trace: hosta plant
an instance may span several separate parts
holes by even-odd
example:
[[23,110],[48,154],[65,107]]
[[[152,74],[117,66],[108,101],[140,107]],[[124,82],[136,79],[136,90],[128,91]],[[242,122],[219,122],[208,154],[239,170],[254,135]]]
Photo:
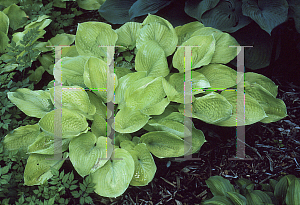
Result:
[[[159,158],[176,157],[198,152],[205,141],[203,133],[192,125],[192,141],[185,143],[184,108],[184,71],[185,67],[184,48],[177,45],[199,45],[192,48],[192,101],[193,111],[190,117],[197,118],[205,122],[222,126],[235,126],[236,91],[205,91],[204,88],[234,88],[236,84],[237,72],[224,64],[232,60],[237,54],[236,48],[227,47],[238,44],[233,37],[216,29],[204,27],[201,23],[195,22],[175,28],[163,18],[150,14],[142,23],[128,22],[115,31],[110,25],[99,22],[86,22],[78,25],[75,41],[75,45],[62,50],[62,58],[54,66],[54,76],[61,68],[62,94],[61,148],[64,158],[68,157],[77,173],[82,177],[91,175],[96,194],[107,197],[117,197],[124,193],[128,186],[145,186],[154,178],[156,167],[152,155]],[[24,184],[29,186],[42,184],[52,176],[50,168],[60,169],[64,160],[45,160],[45,158],[52,158],[54,153],[54,130],[58,123],[55,117],[54,98],[57,89],[51,81],[47,90],[37,90],[21,89],[8,93],[8,98],[26,114],[40,119],[38,124],[20,127],[7,135],[4,140],[5,148],[9,150],[22,149],[30,155],[24,173]],[[286,107],[282,100],[276,99],[277,87],[269,78],[253,73],[245,73],[246,126],[260,121],[265,123],[274,122],[286,116]],[[106,89],[108,65],[112,65],[111,57],[106,48],[97,45],[122,46],[124,47],[115,49],[124,54],[128,66],[120,67],[124,63],[118,59],[114,71],[115,95],[109,95]],[[115,104],[113,128],[115,132],[114,143],[108,138],[107,121],[111,114],[106,106],[110,100]],[[110,142],[114,144],[113,157],[107,156],[107,146]],[[167,60],[168,55],[173,58],[171,66]],[[179,71],[175,73],[171,72],[172,66]],[[144,134],[138,136],[136,132],[143,130]]]
[[221,204],[236,205],[241,204],[245,205],[268,204],[272,204],[277,205],[282,204],[291,205],[298,204],[300,199],[300,178],[298,178],[293,175],[286,175],[278,180],[270,179],[269,184],[261,184],[261,189],[263,190],[254,189],[257,185],[247,179],[243,178],[239,179],[235,182],[238,188],[236,190],[234,187],[229,181],[220,176],[213,176],[206,180],[206,183],[210,189],[213,195],[212,199],[206,200],[201,204]]

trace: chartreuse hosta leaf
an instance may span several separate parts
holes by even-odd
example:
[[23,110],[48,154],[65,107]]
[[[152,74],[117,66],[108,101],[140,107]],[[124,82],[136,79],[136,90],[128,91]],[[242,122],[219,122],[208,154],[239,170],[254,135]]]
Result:
[[[96,111],[96,107],[92,104],[90,102],[89,97],[85,90],[82,87],[78,86],[61,86],[62,98],[62,105],[64,108],[68,108],[70,110],[75,111],[83,115],[87,118],[89,119],[93,119],[93,115],[94,115]],[[52,103],[54,104],[54,93],[56,88],[50,88],[49,90]]]
[[241,48],[240,50],[236,47],[228,47],[231,46],[237,46],[239,45],[237,41],[230,34],[226,33],[223,32],[217,29],[209,27],[203,27],[194,32],[191,36],[191,38],[195,36],[208,35],[213,35],[214,38],[216,42],[215,47],[215,51],[212,57],[211,63],[219,63],[226,64],[228,63],[237,56],[237,48],[240,53]]
[[49,40],[51,43],[51,45],[70,45],[74,43],[75,39],[75,35],[63,33],[64,34],[58,34],[54,37],[53,37]]
[[[106,89],[107,79],[107,63],[102,60],[98,58],[94,57],[90,57],[86,63],[84,69],[84,71],[83,76],[85,85],[89,88],[92,89],[95,94],[102,98],[104,102],[111,101],[113,101],[113,94],[111,98],[112,99],[107,99],[107,93]],[[116,74],[113,73],[115,86],[116,88],[118,85],[118,80]]]
[[[61,126],[62,128],[62,138],[72,138],[88,131],[88,124],[85,117],[82,115],[66,108],[62,108],[62,119],[61,124],[57,124],[57,126]],[[45,115],[44,117],[40,119],[39,123],[38,123],[41,129],[47,134],[51,136],[54,136],[54,123],[58,121],[59,120],[55,119],[55,114],[56,110],[53,110]]]
[[150,182],[151,182],[154,177],[155,173],[157,169],[153,158],[152,155],[147,148],[146,144],[142,143],[140,143],[135,146],[135,143],[131,141],[125,141],[121,143],[121,147],[123,148],[123,144],[127,142],[129,142],[133,144],[133,148],[131,149],[125,148],[131,155],[133,157],[135,168],[133,177],[130,183],[130,185],[135,186],[145,186]]
[[38,124],[34,124],[36,125],[30,125],[22,126],[13,130],[13,131],[5,136],[4,141],[4,148],[10,151],[17,150],[21,148],[22,150],[27,151],[28,146],[32,144],[37,138],[40,133],[40,129]]
[[198,21],[194,21],[196,22],[191,22],[184,25],[175,27],[175,30],[178,37],[178,45],[182,45],[182,43],[189,39],[194,32],[199,29],[204,27],[204,25]]
[[287,116],[287,111],[285,103],[280,99],[276,99],[272,94],[260,85],[256,83],[251,83],[245,82],[245,92],[247,93],[257,101],[261,106],[264,110],[267,116],[267,117],[261,120],[261,122],[266,123],[274,122],[279,120]]
[[122,141],[120,144],[120,146],[122,149],[126,149],[128,151],[133,150],[136,145],[134,142],[127,140]]
[[[163,118],[156,120],[155,118],[150,120],[149,119],[148,125],[152,126],[156,131],[166,131],[176,135],[177,136],[181,138],[185,138],[184,131],[185,127],[184,122],[184,115],[178,112],[174,112]],[[202,131],[195,128],[193,123],[192,125],[192,153],[194,153],[200,150],[201,146],[206,142],[204,135]]]
[[[129,152],[124,149],[116,148],[114,151],[113,159],[106,162],[105,165],[93,173],[91,172],[92,182],[96,184],[94,188],[95,188],[95,192],[101,196],[108,197],[117,197],[121,195],[125,192],[129,185],[132,179],[134,172],[135,167],[133,158]],[[122,158],[122,160],[119,159]]]
[[[232,87],[236,85],[237,72],[231,68],[225,65],[219,64],[211,64],[204,66],[200,69],[196,71],[204,75],[210,84],[210,85],[213,89],[222,88],[224,89]],[[238,79],[238,83],[240,80],[241,79]],[[194,80],[194,75],[193,78]]]
[[[28,159],[27,162],[24,173],[24,185],[30,186],[39,185],[43,184],[44,182],[53,176],[50,167],[55,168],[53,169],[59,170],[65,161],[60,159],[56,160],[53,155],[32,154],[31,154]],[[63,158],[67,158],[69,153],[65,152],[62,156]],[[54,160],[50,159],[53,158]]]
[[140,143],[144,143],[146,144],[149,151],[154,155],[159,158],[176,157],[183,156],[184,154],[184,139],[183,139],[178,136],[167,131],[152,131],[154,132],[149,132],[141,136]]
[[[222,121],[227,120],[232,114],[233,106],[229,103],[225,97],[215,92],[212,92],[202,97],[198,97],[192,104],[192,116],[187,116],[199,119],[207,123],[211,124],[215,124]],[[179,107],[179,111],[184,114],[184,106],[182,103]]]
[[[49,155],[54,154],[54,137],[46,134],[47,133],[41,132],[33,143],[28,147],[28,151],[27,152],[31,154],[31,153],[42,154],[47,154]],[[66,151],[69,147],[69,145],[70,139],[62,139],[62,145],[61,143],[62,148],[62,152]]]
[[153,40],[157,42],[161,48],[165,51],[165,55],[166,57],[174,53],[175,50],[178,42],[178,38],[176,34],[175,30],[172,25],[166,20],[158,16],[149,14],[148,15],[145,19],[142,24],[142,28],[140,29],[138,33],[138,37],[136,41],[136,45],[137,49],[139,49],[144,45],[142,44],[146,44],[148,40]]
[[168,64],[167,60],[164,54],[164,51],[159,45],[156,41],[151,40],[141,46],[136,55],[135,62],[135,70],[138,71],[146,71],[148,77],[157,77],[162,76],[164,77],[168,75],[170,71],[169,72]]
[[[260,104],[253,98],[248,94],[246,92],[245,97],[245,125],[249,125],[257,122],[263,119],[267,116],[264,110]],[[226,120],[215,123],[214,122],[215,125],[231,127],[229,126],[236,126],[236,121],[237,115],[236,113],[237,105],[243,107],[244,107],[244,101],[241,101],[237,102],[237,92],[235,91],[228,91],[224,90],[226,91],[222,91],[221,95],[225,97],[228,102],[232,105],[232,115],[227,119]]]
[[247,72],[246,74],[245,72],[245,81],[249,82],[251,84],[256,83],[260,85],[268,91],[276,98],[278,91],[278,85],[277,85],[270,79],[265,76],[264,76],[260,74],[251,72]]
[[191,59],[185,59],[185,47],[179,47],[176,51],[173,57],[173,66],[179,70],[179,74],[184,72],[185,65],[185,61],[192,61],[192,65],[191,67],[192,69],[207,65],[211,62],[212,57],[215,51],[215,40],[213,36],[214,35],[202,35],[200,36],[196,36],[192,37],[183,43],[181,46],[200,46],[198,47],[192,47],[191,49],[192,53],[191,55]]
[[[77,28],[75,43],[76,47],[77,50],[80,55],[89,56],[94,56],[98,58],[102,58],[105,59],[107,54],[107,48],[105,47],[98,47],[101,46],[115,46],[115,44],[118,38],[118,36],[115,31],[111,28],[111,25],[105,23],[99,22],[83,22],[85,23],[80,23]],[[106,64],[106,59],[105,62]]]
[[145,77],[134,82],[128,87],[125,93],[124,98],[127,107],[129,107],[132,109],[136,109],[147,115],[158,115],[162,114],[165,108],[169,103],[170,101],[166,98],[166,94],[163,87],[162,82],[163,78],[161,77]]
[[75,45],[73,45],[71,46],[62,48],[61,52],[61,56],[62,58],[65,57],[75,57],[79,56],[79,53],[78,53]]
[[49,19],[46,19],[50,17],[51,16],[43,15],[41,16],[39,16],[37,20],[25,26],[25,30],[31,29],[36,27],[40,26],[39,29],[43,29],[48,26],[51,22],[53,20]]
[[119,28],[114,31],[117,33],[118,37],[116,44],[116,45],[121,46],[127,46],[125,47],[134,46],[135,48],[137,34],[140,29],[141,25],[141,23],[135,22],[127,22]]
[[96,135],[97,137],[102,136],[106,136],[106,131],[107,123],[105,119],[106,118],[104,118],[100,115],[98,114],[96,114],[92,117],[94,118],[93,121],[91,128],[92,133]]
[[115,124],[113,124],[113,128],[118,132],[123,133],[131,133],[135,132],[139,130],[147,123],[150,118],[148,115],[142,113],[140,110],[132,108],[126,107],[124,108],[123,108],[116,114],[115,119]]
[[[183,73],[172,73],[169,77],[169,78],[168,82],[175,88],[178,93],[175,98],[170,98],[173,100],[172,101],[184,104],[184,86],[185,74]],[[206,88],[211,87],[211,86],[208,80],[204,75],[196,71],[192,71],[192,89],[198,89],[196,90],[192,90],[193,98],[192,96],[192,101],[195,101],[195,99],[194,95],[205,92],[204,91],[199,89],[204,88]]]
[[84,68],[85,64],[89,58],[88,56],[77,56],[75,57],[64,57],[58,61],[55,65],[56,70],[55,68],[54,72],[57,70],[59,70],[59,65],[61,68],[61,72],[62,82],[63,84],[74,85],[78,85],[82,87],[86,87],[85,86],[83,78]]
[[136,81],[142,78],[146,77],[147,74],[146,71],[142,71],[138,72],[130,73],[124,76],[119,79],[118,87],[116,88],[115,95],[115,99],[114,103],[119,104],[119,108],[122,106],[120,105],[125,103],[124,98],[125,92],[130,85]]
[[107,108],[103,101],[102,100],[102,99],[92,92],[88,91],[87,92],[87,93],[89,97],[89,99],[92,105],[93,104],[96,108],[96,113],[94,114],[99,115],[105,119],[106,119],[107,116],[106,111],[107,113]]
[[[106,137],[96,137],[93,133],[89,132],[87,132],[77,137],[72,139],[69,146],[69,156],[72,164],[79,175],[83,177],[90,174],[93,168],[93,172],[95,171],[104,165],[107,161],[108,160],[103,158],[107,158],[107,142]],[[93,166],[97,164],[97,166]]]
[[13,103],[21,110],[27,115],[33,117],[41,118],[47,113],[51,111],[54,107],[51,101],[50,97],[50,93],[47,91],[37,90],[39,91],[33,91],[27,88],[22,88],[18,89],[14,92],[8,92],[7,95],[11,102]]

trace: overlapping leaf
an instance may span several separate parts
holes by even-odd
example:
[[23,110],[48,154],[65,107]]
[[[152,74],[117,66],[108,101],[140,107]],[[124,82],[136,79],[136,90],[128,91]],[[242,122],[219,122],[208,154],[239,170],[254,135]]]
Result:
[[117,148],[115,149],[114,158],[110,160],[102,167],[95,172],[91,174],[92,178],[92,182],[96,184],[94,188],[95,188],[95,192],[101,196],[110,197],[117,197],[121,195],[125,192],[129,185],[132,179],[134,172],[135,167],[133,158],[129,152],[124,149]]
[[149,14],[145,19],[142,24],[142,28],[140,29],[136,43],[137,50],[138,49],[140,49],[147,41],[152,40],[156,41],[159,45],[165,52],[166,57],[172,54],[175,50],[178,42],[178,38],[176,34],[176,32],[173,26],[166,20],[158,16]]
[[55,159],[54,155],[50,155],[32,154],[28,158],[24,173],[24,185],[30,186],[39,185],[43,184],[44,182],[53,176],[50,167],[55,168],[53,169],[59,170],[63,164],[64,162],[65,157],[66,158],[68,157],[68,153],[66,152],[62,155],[64,159]]
[[36,91],[33,91],[27,88],[20,88],[13,92],[8,92],[7,95],[11,102],[12,102],[21,110],[27,115],[33,117],[41,118],[46,114],[51,111],[54,107],[51,101],[49,92],[40,90]]
[[[89,97],[85,90],[83,90],[83,88],[79,86],[61,86],[62,106],[71,110],[79,112],[79,113],[84,115],[85,117],[89,119],[94,119],[91,117],[95,114],[96,110],[96,107],[92,104],[90,102]],[[54,104],[55,94],[55,90],[57,93],[57,88],[50,88],[49,90],[52,103]]]
[[4,148],[11,151],[21,149],[26,152],[29,145],[31,145],[36,139],[41,132],[39,127],[38,124],[34,124],[36,125],[28,125],[17,128],[10,133],[6,135],[3,142],[4,142]]
[[[106,46],[114,46],[117,40],[118,36],[115,32],[111,27],[111,25],[101,22],[83,22],[85,23],[80,23],[77,28],[75,43],[77,51],[81,55],[89,56],[93,56],[99,58],[103,58],[106,63],[107,50]],[[104,46],[104,47],[98,47],[100,46]]]
[[[214,38],[213,35],[203,35],[199,36],[199,35],[190,38],[181,45],[183,47],[179,47],[176,51],[173,57],[173,66],[178,69],[180,73],[184,72],[185,65],[185,61],[192,61],[192,64],[191,69],[197,68],[202,66],[207,65],[211,62],[213,55],[215,51],[215,43],[216,43]],[[190,48],[192,53],[191,56],[192,59],[185,59],[185,50],[184,46],[194,46]]]
[[82,115],[76,112],[72,112],[72,111],[66,108],[62,108],[61,115],[62,119],[60,125],[58,119],[55,119],[55,112],[61,112],[58,110],[54,110],[48,113],[42,118],[40,119],[39,123],[38,123],[41,129],[47,134],[51,136],[54,136],[54,129],[56,124],[56,129],[61,129],[62,131],[62,138],[72,138],[88,131],[88,124],[85,117]]
[[61,150],[62,152],[66,151],[69,147],[69,145],[70,139],[62,139],[61,144],[55,145],[54,144],[54,137],[46,134],[47,133],[41,132],[37,137],[35,141],[28,147],[28,153],[44,154],[49,155],[54,154],[55,149],[59,148],[54,146],[61,146]]
[[83,177],[90,174],[90,173],[95,171],[100,168],[108,161],[107,150],[107,137],[96,137],[92,132],[87,132],[71,140],[69,147],[69,156],[72,164],[79,175]]
[[[226,120],[231,117],[232,113],[233,107],[227,100],[225,97],[215,92],[212,92],[202,97],[198,97],[192,104],[193,108],[192,112],[192,116],[187,116],[199,119],[207,123],[214,124]],[[183,107],[182,103],[179,108],[180,113],[184,113]]]

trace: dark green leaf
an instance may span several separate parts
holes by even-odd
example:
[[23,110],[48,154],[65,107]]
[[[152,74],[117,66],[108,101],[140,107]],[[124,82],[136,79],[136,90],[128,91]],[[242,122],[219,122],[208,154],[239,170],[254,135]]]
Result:
[[85,199],[85,202],[89,204],[93,203],[93,201],[91,197],[89,196],[88,195]]
[[70,193],[76,198],[80,197],[80,193],[79,195],[78,191],[74,191]]
[[50,186],[49,189],[54,190],[58,189],[57,188],[56,186]]
[[71,187],[70,186],[69,184],[65,183],[62,184],[67,188]]
[[62,182],[65,183],[66,183],[67,179],[68,181],[69,173],[65,175],[64,175],[62,179]]
[[40,190],[33,190],[33,191],[36,195],[41,192],[38,191]]
[[85,187],[82,183],[78,184],[80,185],[80,189],[83,191],[87,190],[86,189],[86,185]]
[[87,193],[93,193],[94,192],[94,188],[92,188],[88,187],[86,190]]
[[64,170],[60,173],[59,178],[62,179],[64,175]]
[[81,197],[80,200],[80,204],[84,204],[84,200],[85,201],[83,197]]
[[74,180],[74,176],[73,171],[72,171],[69,176],[70,183],[71,182]]
[[71,184],[75,184],[79,181],[77,180],[75,180],[71,182]]
[[76,185],[71,185],[69,189],[72,190],[76,189],[78,186]]

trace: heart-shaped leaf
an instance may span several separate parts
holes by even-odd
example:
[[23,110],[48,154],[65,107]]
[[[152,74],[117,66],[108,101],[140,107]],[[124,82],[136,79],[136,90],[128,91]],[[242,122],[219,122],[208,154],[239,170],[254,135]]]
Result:
[[102,46],[114,46],[117,40],[118,36],[115,32],[111,27],[111,25],[101,22],[83,22],[85,23],[80,23],[77,28],[75,43],[76,47],[77,50],[80,55],[88,56],[92,56],[105,59],[107,55],[107,48],[105,47],[99,47],[99,45]]
[[159,45],[156,41],[149,41],[141,47],[138,51],[136,55],[135,62],[135,70],[138,71],[146,71],[148,77],[157,77],[162,76],[164,77],[168,75],[170,71],[169,72],[168,64],[167,60],[164,54],[164,51]]
[[137,33],[138,33],[141,26],[141,23],[135,22],[127,22],[119,28],[114,31],[118,34],[118,39],[116,43],[116,45],[120,46],[124,46],[128,47],[129,46],[134,46],[135,48]]
[[138,143],[134,148],[134,150],[128,150],[129,152],[132,156],[134,160],[135,168],[133,177],[130,183],[130,185],[135,186],[145,186],[150,182],[152,181],[156,172],[157,168],[155,164],[154,160],[151,154],[148,150],[146,144],[142,143]]
[[135,132],[139,130],[147,123],[150,118],[149,116],[144,114],[140,111],[136,109],[132,109],[128,107],[125,107],[118,112],[115,117],[115,124],[113,124],[113,130],[114,128],[117,132],[124,133],[130,133]]
[[175,51],[178,40],[175,30],[171,24],[166,20],[158,16],[149,14],[148,15],[145,19],[142,24],[142,28],[140,29],[136,43],[137,50],[138,49],[140,49],[147,41],[152,40],[157,42],[161,48],[165,51],[165,55],[166,57],[170,55]]
[[95,172],[91,174],[92,182],[96,184],[94,188],[95,188],[95,192],[101,196],[108,197],[117,197],[123,194],[128,187],[133,176],[134,172],[135,164],[134,166],[134,161],[130,153],[124,149],[116,148],[113,157],[115,157],[111,160],[108,160],[106,164]]
[[52,159],[54,155],[50,155],[32,154],[29,157],[26,164],[24,174],[24,185],[30,186],[39,185],[43,184],[44,182],[53,176],[50,167],[55,168],[53,169],[59,170],[63,164],[64,162],[64,159],[68,157],[68,153],[66,151],[63,155],[63,160],[59,159],[60,160],[53,159],[55,160],[50,160],[51,157]]
[[[107,154],[107,150],[106,146],[107,142],[106,137],[96,137],[93,133],[89,132],[84,134],[83,134],[71,140],[69,147],[69,154],[71,162],[78,174],[83,177],[90,174],[92,172],[90,171],[95,172],[96,170],[100,168],[106,163],[108,159],[105,159]],[[94,165],[97,164],[97,166]]]

